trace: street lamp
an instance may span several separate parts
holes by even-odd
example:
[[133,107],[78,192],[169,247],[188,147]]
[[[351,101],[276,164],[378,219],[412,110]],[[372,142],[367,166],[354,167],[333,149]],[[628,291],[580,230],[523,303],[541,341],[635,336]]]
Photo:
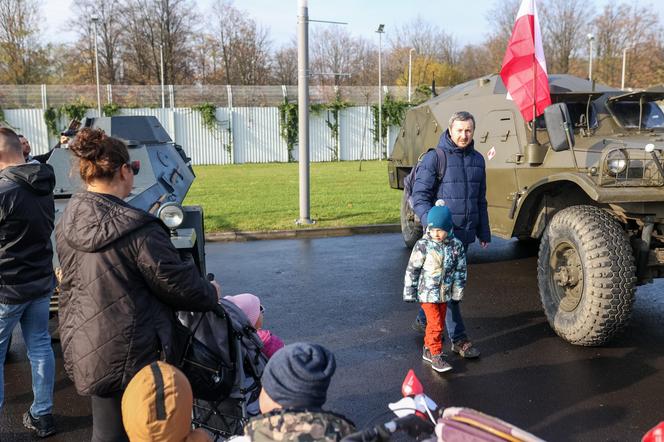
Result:
[[623,50],[622,67],[621,86],[621,90],[625,90],[625,84],[626,64],[626,53],[628,48],[624,48]]
[[591,33],[587,33],[587,38],[589,42],[589,72],[588,77],[590,82],[591,81],[592,83],[592,72],[593,52],[593,45],[594,35]]
[[160,50],[160,67],[161,89],[161,100],[162,108],[165,108],[165,101],[164,80],[164,71],[163,50],[163,44],[159,42]]
[[379,24],[378,28],[376,31],[379,35],[379,42],[378,65],[378,76],[379,94],[378,117],[378,128],[379,134],[378,138],[379,142],[379,149],[381,156],[383,151],[382,128],[382,68],[381,64],[382,44],[382,35],[384,32],[384,24]]
[[409,51],[409,59],[408,80],[408,101],[410,104],[411,100],[411,87],[412,67],[412,53],[417,49],[413,48],[412,47]]
[[96,79],[98,116],[101,117],[102,115],[101,110],[100,87],[99,70],[98,57],[97,34],[97,23],[99,20],[99,15],[93,14],[90,18],[92,22],[93,26],[94,41],[95,63]]

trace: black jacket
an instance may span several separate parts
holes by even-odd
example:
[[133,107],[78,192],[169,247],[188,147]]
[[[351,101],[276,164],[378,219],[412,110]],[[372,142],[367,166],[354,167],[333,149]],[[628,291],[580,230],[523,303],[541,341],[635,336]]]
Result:
[[54,288],[55,280],[52,264],[53,250],[50,238],[54,227],[54,209],[53,190],[55,183],[55,176],[50,165],[38,164],[23,164],[4,168],[0,173],[0,304],[20,304],[50,294]]
[[172,362],[175,355],[173,334],[174,310],[207,311],[216,306],[217,294],[213,286],[200,275],[192,260],[184,262],[171,242],[168,229],[154,216],[131,206],[113,196],[83,191],[73,196],[56,227],[56,245],[62,271],[59,304],[59,328],[66,371],[80,394],[102,396],[122,391],[137,371],[154,360],[163,359]]

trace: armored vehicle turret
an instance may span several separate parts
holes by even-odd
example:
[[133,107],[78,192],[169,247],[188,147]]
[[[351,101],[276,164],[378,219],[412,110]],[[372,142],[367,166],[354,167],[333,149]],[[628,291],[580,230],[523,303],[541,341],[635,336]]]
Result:
[[[491,75],[459,85],[409,111],[394,145],[388,168],[390,187],[403,189],[403,180],[423,152],[436,145],[454,111],[469,110],[475,117],[474,147],[485,157],[487,176],[487,200],[492,234],[504,238],[534,239],[540,241],[537,273],[540,296],[547,319],[556,333],[569,342],[581,345],[598,345],[606,343],[629,321],[636,285],[648,283],[664,274],[664,114],[656,101],[664,99],[664,88],[626,92],[567,75],[549,75],[552,104],[534,126],[538,143],[531,143],[533,124],[524,121],[516,105],[506,98],[506,90],[499,75]],[[411,246],[423,234],[419,221],[404,198],[401,209],[402,234],[407,245]]]
[[[158,120],[153,116],[117,116],[119,117],[87,118],[81,126],[102,129],[106,134],[123,140],[127,144],[131,162],[139,162],[140,169],[134,180],[134,186],[126,201],[133,206],[149,212],[159,217],[171,230],[171,239],[174,245],[182,254],[191,255],[202,275],[206,275],[204,240],[203,209],[199,206],[182,206],[183,201],[195,177],[188,158],[181,147],[173,142]],[[75,158],[68,148],[57,148],[52,150],[47,163],[53,166],[56,175],[55,198],[57,222],[72,195],[76,192],[84,188],[77,169]],[[57,311],[57,296],[51,302],[51,311]],[[54,264],[57,269],[57,255]]]

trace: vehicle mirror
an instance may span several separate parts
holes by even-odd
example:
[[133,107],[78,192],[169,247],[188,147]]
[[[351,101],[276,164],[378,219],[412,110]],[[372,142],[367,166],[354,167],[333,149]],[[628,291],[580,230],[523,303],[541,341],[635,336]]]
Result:
[[568,150],[574,147],[574,138],[573,127],[568,109],[566,103],[556,103],[547,107],[544,112],[544,117],[551,147],[555,152]]

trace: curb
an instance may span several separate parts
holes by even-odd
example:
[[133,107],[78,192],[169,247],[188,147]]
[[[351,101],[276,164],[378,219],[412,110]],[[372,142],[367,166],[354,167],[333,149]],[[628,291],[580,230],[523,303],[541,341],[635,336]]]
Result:
[[397,233],[401,231],[401,224],[379,224],[377,225],[368,225],[341,227],[321,228],[313,228],[293,230],[252,231],[210,233],[205,235],[206,242],[221,242],[244,241],[262,240],[285,239],[318,238],[342,236],[348,236],[362,234]]

